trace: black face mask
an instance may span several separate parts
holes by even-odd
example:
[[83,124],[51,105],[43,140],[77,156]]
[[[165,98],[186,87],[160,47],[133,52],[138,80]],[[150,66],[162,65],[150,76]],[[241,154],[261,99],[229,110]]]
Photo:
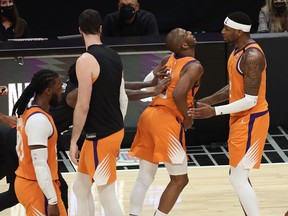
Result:
[[287,7],[286,2],[277,2],[273,3],[273,5],[278,14],[283,14],[281,13],[285,12],[286,8]]
[[121,19],[125,21],[129,21],[134,15],[136,12],[134,8],[130,6],[125,6],[125,5],[121,7],[120,10],[120,15]]
[[0,11],[1,15],[9,19],[12,19],[13,17],[14,9],[14,5],[12,5],[10,6],[0,7]]

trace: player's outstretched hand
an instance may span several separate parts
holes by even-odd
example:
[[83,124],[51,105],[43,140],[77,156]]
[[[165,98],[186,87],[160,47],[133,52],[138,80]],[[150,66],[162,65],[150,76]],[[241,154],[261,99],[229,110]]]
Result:
[[201,102],[197,102],[197,108],[189,108],[188,112],[188,116],[192,117],[194,119],[202,119],[209,118],[213,116],[215,116],[215,108],[207,104]]

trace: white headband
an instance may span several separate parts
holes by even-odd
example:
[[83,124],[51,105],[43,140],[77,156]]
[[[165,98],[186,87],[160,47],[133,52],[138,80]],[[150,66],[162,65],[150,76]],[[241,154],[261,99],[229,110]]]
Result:
[[236,22],[232,20],[227,17],[226,18],[224,22],[224,26],[225,25],[234,29],[238,30],[242,30],[244,32],[250,32],[251,26],[252,25],[241,24]]

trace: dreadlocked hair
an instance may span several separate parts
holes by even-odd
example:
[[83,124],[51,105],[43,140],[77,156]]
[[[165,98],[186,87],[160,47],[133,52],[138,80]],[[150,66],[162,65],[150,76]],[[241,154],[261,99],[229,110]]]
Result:
[[20,97],[15,104],[12,111],[12,115],[16,115],[20,116],[25,110],[27,106],[27,105],[32,97],[35,96],[42,94],[46,88],[51,87],[55,84],[55,78],[59,77],[59,75],[54,71],[47,69],[43,69],[34,74],[29,85],[26,87]]

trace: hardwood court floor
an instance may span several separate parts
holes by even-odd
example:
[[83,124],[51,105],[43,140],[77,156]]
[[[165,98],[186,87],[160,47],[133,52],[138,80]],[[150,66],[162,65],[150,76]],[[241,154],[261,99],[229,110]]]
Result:
[[[214,166],[212,167],[189,167],[189,175],[190,181],[188,185],[182,193],[173,209],[169,215],[174,216],[240,216],[244,215],[242,211],[237,198],[228,180],[228,166]],[[288,165],[283,163],[281,164],[266,164],[262,165],[260,170],[252,170],[250,175],[252,183],[258,196],[259,205],[262,216],[283,216],[288,209]],[[157,207],[160,196],[166,185],[169,178],[165,169],[160,168],[158,171],[155,181],[147,193],[142,216],[152,216],[155,207]],[[117,192],[120,203],[124,211],[124,215],[128,215],[129,201],[129,196],[138,171],[136,170],[122,170],[118,172]],[[76,173],[63,173],[64,177],[69,185],[69,194],[70,204],[69,215],[74,216],[76,208],[76,200],[71,188]],[[19,216],[26,215],[19,203],[16,207],[0,212],[0,216]],[[95,188],[93,188],[96,206],[96,215],[104,215],[99,203]],[[0,183],[0,192],[6,190],[7,186],[4,179]]]

